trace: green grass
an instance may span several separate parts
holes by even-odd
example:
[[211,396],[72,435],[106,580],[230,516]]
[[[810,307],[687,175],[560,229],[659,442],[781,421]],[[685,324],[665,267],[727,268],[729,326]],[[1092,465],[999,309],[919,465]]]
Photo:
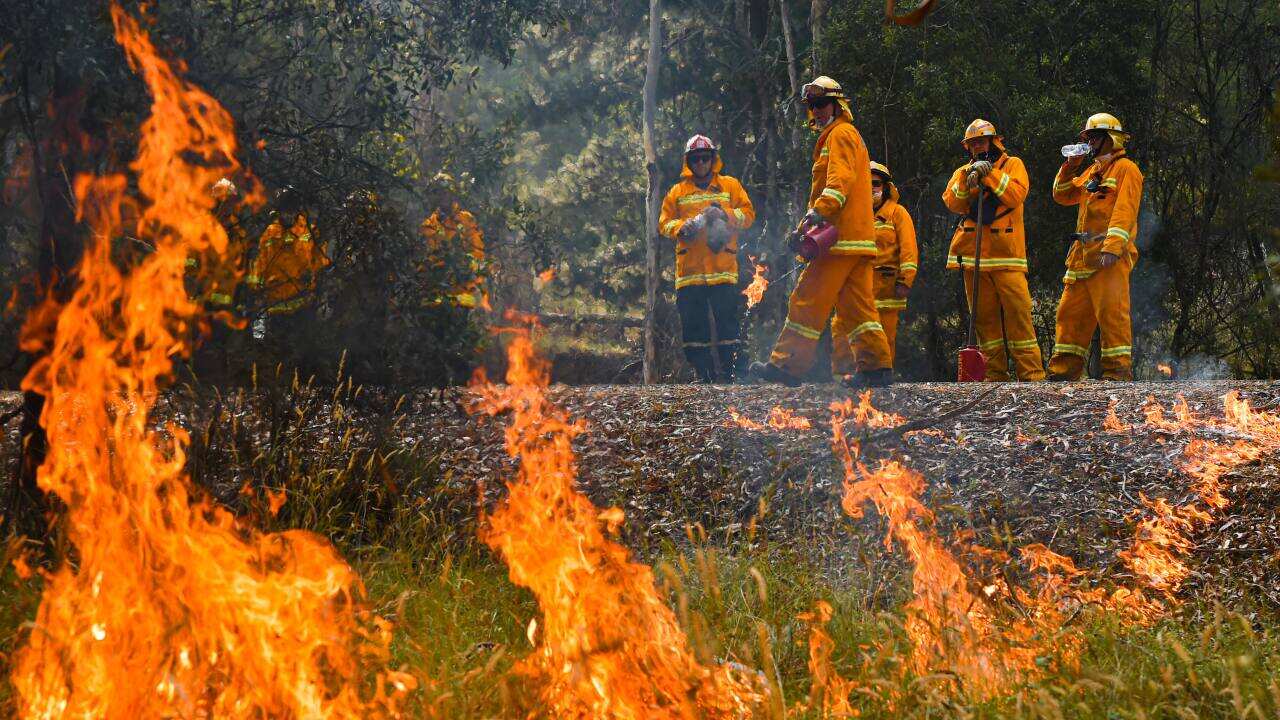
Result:
[[[436,451],[425,444],[395,445],[393,429],[405,419],[399,406],[370,423],[351,408],[361,402],[358,389],[332,390],[286,382],[251,394],[217,399],[209,418],[193,429],[192,470],[203,486],[216,489],[249,522],[273,529],[302,526],[331,538],[363,576],[373,610],[395,623],[391,662],[424,680],[409,702],[408,716],[458,719],[538,717],[531,688],[514,678],[513,665],[532,650],[525,631],[539,610],[530,593],[511,584],[501,563],[475,541],[474,488],[452,485]],[[1086,642],[1077,663],[992,699],[970,700],[945,673],[915,678],[901,671],[909,646],[902,628],[902,607],[910,587],[909,577],[874,575],[870,564],[853,563],[847,568],[817,567],[802,547],[743,541],[730,547],[713,546],[693,532],[691,542],[652,550],[660,592],[673,608],[696,656],[704,663],[732,661],[761,672],[781,689],[783,707],[796,708],[809,694],[808,625],[796,617],[823,599],[836,609],[828,630],[835,641],[834,666],[857,685],[855,704],[865,718],[1249,718],[1280,719],[1280,617],[1273,606],[1221,608],[1195,598],[1155,627],[1134,627],[1102,612],[1080,613],[1074,624]],[[0,575],[0,718],[16,714],[8,665],[37,609],[39,580],[20,581],[6,561]],[[245,477],[258,489],[288,488],[290,498],[277,518],[263,508],[264,492],[241,493]],[[788,717],[815,718],[817,713],[796,712]]]
[[[668,549],[656,564],[656,574],[699,658],[706,662],[731,660],[754,669],[767,668],[766,653],[771,657],[788,707],[804,700],[809,690],[807,625],[795,617],[819,598],[831,602],[836,611],[829,630],[836,644],[835,668],[859,684],[857,707],[866,718],[1241,718],[1274,719],[1280,715],[1280,626],[1275,615],[1246,615],[1210,605],[1192,604],[1155,627],[1130,627],[1105,614],[1087,615],[1081,629],[1088,642],[1076,668],[1009,691],[999,698],[976,702],[957,692],[943,677],[914,678],[898,672],[898,661],[906,647],[898,611],[868,608],[868,578],[844,577],[836,587],[798,556],[779,549],[728,554],[706,546],[680,553]],[[532,596],[508,582],[504,567],[477,548],[457,559],[383,550],[365,552],[357,562],[375,610],[396,622],[392,664],[409,670],[426,682],[411,700],[410,715],[466,719],[520,717],[533,706],[528,690],[512,679],[511,666],[531,649],[524,630],[538,611]],[[35,611],[37,581],[19,581],[9,569],[0,578],[0,658],[7,659]],[[0,683],[0,717],[13,715],[11,689]],[[817,713],[796,713],[793,717],[816,718]]]

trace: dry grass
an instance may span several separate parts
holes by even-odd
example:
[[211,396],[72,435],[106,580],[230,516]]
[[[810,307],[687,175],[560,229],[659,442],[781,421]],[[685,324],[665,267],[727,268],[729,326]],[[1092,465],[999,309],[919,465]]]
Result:
[[[512,665],[531,650],[524,630],[538,612],[531,595],[509,582],[499,561],[472,542],[478,514],[476,486],[442,458],[458,454],[457,437],[434,437],[412,427],[412,414],[423,412],[424,397],[402,402],[339,383],[336,389],[272,374],[251,390],[224,396],[187,387],[172,395],[166,413],[193,429],[192,472],[198,481],[252,522],[274,527],[306,527],[332,538],[364,576],[371,604],[396,624],[394,660],[425,680],[413,699],[412,715],[463,719],[521,717],[536,709],[530,693],[511,674]],[[908,649],[900,610],[910,585],[899,564],[870,560],[834,565],[830,556],[817,560],[804,544],[760,537],[709,540],[697,531],[679,543],[639,530],[649,541],[644,550],[700,659],[707,662],[731,661],[774,676],[788,707],[796,707],[809,693],[807,625],[796,617],[821,599],[836,608],[829,630],[836,644],[835,669],[856,683],[855,704],[864,717],[1163,718],[1280,718],[1280,617],[1264,597],[1233,596],[1231,608],[1191,596],[1181,610],[1153,627],[1131,627],[1104,613],[1086,611],[1076,621],[1087,641],[1077,666],[986,701],[972,701],[946,676],[912,677],[899,666]],[[8,566],[0,574],[0,674],[35,614],[39,580],[21,581]],[[9,687],[0,681],[0,718],[15,713]],[[269,492],[287,491],[287,501],[275,517],[268,510]],[[878,529],[863,547],[879,554]],[[430,412],[456,412],[443,403],[430,406]],[[478,451],[470,462],[491,461]]]

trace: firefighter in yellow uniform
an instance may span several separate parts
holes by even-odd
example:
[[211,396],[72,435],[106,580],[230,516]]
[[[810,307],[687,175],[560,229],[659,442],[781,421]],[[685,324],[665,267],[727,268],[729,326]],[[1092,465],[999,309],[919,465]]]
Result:
[[[755,213],[747,194],[738,180],[722,173],[723,163],[713,142],[703,135],[695,135],[686,142],[681,181],[674,185],[665,196],[659,221],[660,233],[676,241],[676,304],[681,320],[683,350],[701,382],[733,381],[738,373],[740,334],[738,279],[738,234],[754,222]],[[708,311],[715,328],[714,345],[721,373],[716,373]]]
[[308,294],[314,289],[315,275],[331,262],[313,240],[312,227],[303,212],[293,213],[290,226],[286,227],[287,211],[281,210],[260,236],[258,251],[251,274],[246,278],[248,285],[259,288],[263,295],[268,315],[290,315],[308,303]]
[[1078,380],[1082,375],[1085,357],[1095,329],[1100,326],[1102,377],[1112,380],[1132,380],[1132,332],[1130,314],[1129,276],[1137,260],[1138,217],[1144,179],[1136,164],[1126,156],[1125,146],[1129,136],[1115,117],[1104,112],[1089,117],[1080,138],[1089,143],[1092,162],[1086,165],[1083,156],[1068,159],[1057,172],[1052,197],[1062,205],[1079,205],[1074,241],[1067,257],[1063,291],[1056,316],[1056,340],[1048,371],[1054,380]]
[[[877,253],[874,265],[874,292],[876,309],[887,340],[891,364],[896,357],[896,332],[900,313],[906,309],[908,296],[916,275],[918,266],[918,252],[913,221],[907,209],[899,204],[899,195],[887,165],[872,161],[870,165]],[[855,360],[850,344],[833,341],[831,358],[833,375],[840,377],[857,372]],[[848,337],[853,328],[851,323],[843,318],[837,309],[832,321],[832,338]]]
[[[441,219],[439,210],[423,221],[420,228],[427,243],[429,254],[439,266],[443,266],[444,260],[440,253],[453,244],[461,242],[469,260],[469,278],[450,287],[447,293],[448,301],[459,307],[470,309],[477,307],[488,308],[488,299],[483,287],[485,253],[482,234],[474,217],[469,211],[461,209],[457,203],[453,203],[451,214]],[[428,304],[441,304],[444,298],[436,298]]]
[[811,126],[820,131],[813,153],[811,193],[804,226],[819,228],[834,225],[838,236],[829,248],[811,260],[802,273],[790,299],[787,318],[768,363],[752,363],[751,373],[760,380],[796,386],[812,365],[818,341],[835,308],[851,328],[846,337],[833,339],[833,343],[852,343],[857,369],[845,382],[852,387],[886,386],[892,383],[891,355],[884,330],[876,311],[872,276],[877,251],[872,202],[870,160],[863,139],[853,124],[848,100],[837,81],[823,75],[803,87],[803,98],[808,108]]
[[[1008,354],[1013,354],[1017,380],[1038,381],[1045,379],[1042,356],[1031,318],[1031,298],[1026,278],[1027,262],[1024,226],[1024,202],[1029,190],[1028,174],[1021,159],[1007,153],[1001,136],[992,123],[978,118],[968,126],[962,143],[972,159],[954,171],[942,195],[943,202],[951,212],[964,216],[956,229],[949,249],[947,268],[963,270],[967,297],[972,298],[975,280],[980,283],[975,314],[975,325],[981,350],[988,360],[985,381],[1003,381],[1010,380]],[[982,251],[976,280],[975,271],[976,224],[983,223]]]
[[190,255],[186,261],[187,275],[194,299],[198,299],[209,312],[228,311],[233,307],[235,288],[240,281],[242,256],[245,251],[246,232],[235,210],[238,193],[236,186],[226,177],[214,184],[211,193],[216,202],[214,212],[225,229],[227,236],[227,247],[220,255],[210,250],[201,256]]

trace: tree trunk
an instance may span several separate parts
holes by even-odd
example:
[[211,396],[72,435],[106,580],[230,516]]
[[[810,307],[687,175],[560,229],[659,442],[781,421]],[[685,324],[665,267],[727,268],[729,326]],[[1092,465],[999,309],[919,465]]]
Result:
[[812,74],[817,75],[821,74],[819,70],[819,51],[821,43],[822,29],[828,5],[828,0],[811,0],[811,15],[810,19],[811,39],[811,52]]
[[658,225],[661,197],[660,177],[654,132],[657,98],[657,82],[660,62],[661,36],[661,0],[650,0],[649,27],[649,41],[643,95],[643,140],[648,187],[646,213],[646,282],[643,381],[646,385],[656,381],[657,343],[657,293],[660,276],[658,264]]
[[778,0],[778,4],[787,62],[787,67],[793,102],[799,97],[800,87],[798,66],[793,37],[787,4],[787,0]]

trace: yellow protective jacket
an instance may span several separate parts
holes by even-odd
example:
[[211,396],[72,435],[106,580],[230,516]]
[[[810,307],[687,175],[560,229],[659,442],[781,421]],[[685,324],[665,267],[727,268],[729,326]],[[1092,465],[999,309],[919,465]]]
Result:
[[260,237],[258,252],[251,274],[246,278],[247,283],[261,289],[267,302],[268,313],[291,313],[306,303],[306,293],[314,289],[314,274],[331,264],[329,259],[313,240],[311,227],[305,215],[297,214],[291,227],[286,230],[278,217],[271,222]]
[[874,215],[872,205],[870,163],[868,152],[861,136],[848,117],[841,112],[820,133],[813,152],[812,181],[809,205],[838,228],[838,239],[828,252],[834,255],[876,255],[877,251]]
[[[1137,226],[1144,178],[1136,164],[1126,157],[1124,150],[1117,150],[1103,165],[1096,161],[1084,172],[1072,179],[1065,162],[1056,175],[1053,190],[1053,199],[1061,205],[1080,205],[1075,230],[1093,237],[1101,235],[1100,241],[1074,241],[1067,256],[1064,283],[1070,284],[1093,275],[1096,271],[1100,253],[1113,253],[1130,271],[1139,257],[1136,246]],[[1092,179],[1097,181],[1096,189],[1090,193],[1087,187]]]
[[[1026,243],[1023,218],[1024,202],[1029,191],[1028,174],[1020,158],[1004,153],[993,165],[992,171],[981,180],[981,187],[985,189],[984,208],[993,201],[999,202],[995,220],[983,229],[980,271],[1027,271]],[[969,188],[966,180],[970,165],[966,163],[955,170],[942,196],[943,202],[951,212],[961,215],[968,214],[978,199],[978,188]],[[948,253],[947,269],[959,269],[962,257],[964,268],[973,268],[976,239],[974,222],[966,217],[956,228]]]
[[[673,186],[665,196],[659,221],[660,233],[676,241],[676,289],[689,286],[734,283],[738,282],[738,239],[740,231],[751,226],[755,217],[753,206],[740,182],[733,177],[721,174],[723,163],[717,155],[710,181],[706,188],[699,188],[693,179],[692,172],[685,161],[681,175],[682,180]],[[685,224],[713,203],[718,203],[726,214],[731,233],[730,241],[718,252],[712,252],[706,241],[706,228],[690,239],[681,239],[678,234]]]
[[877,251],[874,267],[878,270],[893,268],[897,273],[896,282],[911,287],[918,269],[918,251],[913,221],[908,211],[898,201],[899,195],[895,184],[890,195],[875,212],[874,220]]
[[[451,215],[442,219],[439,210],[422,222],[421,230],[427,243],[429,256],[438,268],[444,266],[443,250],[460,241],[469,256],[471,279],[456,284],[448,290],[448,296],[456,305],[467,308],[487,305],[487,297],[483,289],[483,282],[485,254],[482,234],[473,215],[454,203]],[[441,297],[429,302],[436,304],[441,303]]]
[[246,232],[237,215],[231,213],[223,223],[229,240],[222,256],[210,250],[199,256],[188,256],[186,263],[187,274],[191,285],[196,290],[193,299],[198,299],[211,309],[226,309],[233,305],[235,288],[242,275],[241,265],[246,246]]

